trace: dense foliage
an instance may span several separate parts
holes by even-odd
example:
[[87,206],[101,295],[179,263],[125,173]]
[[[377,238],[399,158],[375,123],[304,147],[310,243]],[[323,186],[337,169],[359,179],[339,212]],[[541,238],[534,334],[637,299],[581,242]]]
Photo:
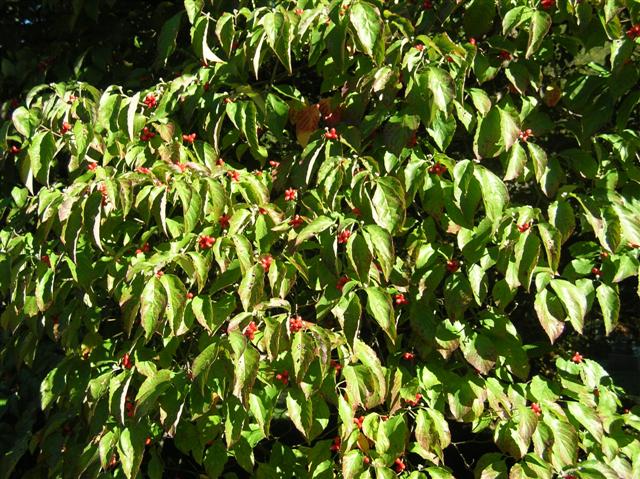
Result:
[[639,74],[640,5],[632,0],[426,0],[422,2],[372,0],[224,1],[4,1],[0,46],[2,106],[0,173],[0,477],[160,477],[433,478],[640,478],[640,408],[626,409],[624,393],[596,360],[557,344],[586,330],[615,331],[622,310],[635,307],[640,245]]

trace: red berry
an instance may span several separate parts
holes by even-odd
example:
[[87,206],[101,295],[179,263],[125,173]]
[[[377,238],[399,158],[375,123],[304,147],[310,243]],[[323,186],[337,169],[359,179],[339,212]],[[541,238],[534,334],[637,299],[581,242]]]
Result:
[[223,214],[223,215],[219,217],[218,221],[222,229],[228,229],[230,224],[230,216],[226,214]]
[[517,227],[520,233],[523,233],[530,229],[531,225],[532,227],[532,222],[530,221],[519,225],[517,225]]
[[429,168],[428,171],[430,174],[434,174],[438,176],[442,176],[447,170],[446,166],[439,162],[437,162]]
[[289,319],[289,328],[292,334],[296,333],[302,329],[304,325],[301,316],[297,315]]
[[413,361],[415,358],[415,354],[410,352],[404,352],[402,356],[403,359],[409,361]]
[[200,249],[208,249],[212,247],[216,240],[213,237],[205,235],[200,237],[199,242]]
[[333,367],[336,373],[340,373],[338,372],[342,369],[342,365],[337,361],[332,359],[330,362],[331,367]]
[[365,418],[363,417],[365,416],[361,416],[358,418],[354,418],[353,420],[354,424],[356,424],[359,429],[362,429],[363,423]]
[[511,60],[511,54],[507,51],[503,50],[498,55],[501,60],[506,61]]
[[540,416],[542,411],[542,410],[538,403],[532,403],[530,407],[533,412],[538,416]]
[[50,259],[48,255],[42,255],[41,257],[41,261],[49,267],[51,267],[51,264]]
[[154,108],[157,104],[157,99],[153,93],[148,93],[150,94],[147,94],[143,102],[149,109]]
[[227,173],[230,178],[234,181],[238,182],[240,178],[240,174],[238,171],[234,170],[232,171],[230,171]]
[[424,45],[422,44],[417,44],[413,47],[417,50],[421,52],[424,50]]
[[147,437],[145,441],[145,446],[149,446],[150,445],[152,441],[150,437]]
[[285,190],[285,200],[288,201],[295,201],[297,197],[297,190],[293,188],[287,188],[289,189]]
[[355,216],[360,217],[362,213],[361,214],[361,210],[357,207],[353,207],[352,210],[352,212]]
[[65,121],[64,123],[63,121],[61,128],[61,132],[62,134],[66,134],[68,132],[72,129],[72,125],[69,123]]
[[335,140],[339,138],[339,136],[337,133],[335,128],[331,128],[330,130],[325,133],[325,138],[331,140]]
[[192,133],[190,134],[184,134],[183,133],[182,138],[184,142],[189,144],[193,144],[196,138],[196,133]]
[[404,294],[400,293],[398,293],[394,295],[394,300],[396,305],[405,305],[409,303],[408,299],[405,298]]
[[403,461],[399,458],[397,458],[394,462],[395,471],[398,473],[402,473],[405,470],[406,466]]
[[143,167],[142,166],[137,168],[136,169],[135,171],[142,174],[150,174],[151,172],[151,170],[149,168]]
[[598,267],[594,267],[591,269],[591,273],[598,278],[602,275],[601,271]]
[[470,39],[469,37],[469,43],[474,46],[477,46],[477,42],[475,38],[471,37]]
[[338,244],[346,244],[349,239],[351,235],[351,231],[347,229],[345,229],[340,232],[337,237]]
[[164,276],[164,272],[161,270],[160,270],[156,272],[156,277],[158,278],[162,278],[160,277]]
[[541,3],[541,5],[544,10],[548,10],[554,7],[555,7],[555,0],[542,0]]
[[298,8],[297,7],[294,11],[295,14],[300,16],[303,15],[304,11],[303,9]]
[[339,291],[342,291],[344,286],[349,280],[350,279],[346,276],[341,276],[338,280],[336,287]]
[[272,263],[273,259],[274,258],[270,255],[265,255],[260,259],[260,263],[263,268],[265,272],[268,272]]
[[294,229],[300,227],[304,222],[304,220],[300,217],[301,216],[297,214],[293,216],[293,218],[289,221],[289,225],[293,227]]
[[88,170],[92,171],[96,170],[97,166],[98,166],[97,162],[90,162],[87,167],[88,169]]
[[583,361],[583,357],[579,352],[575,352],[575,353],[572,358],[571,361],[577,364],[581,363]]
[[16,145],[12,145],[9,151],[12,155],[16,155],[20,153],[21,149],[17,146]]
[[447,269],[450,273],[454,273],[459,270],[460,265],[459,261],[455,260],[456,259],[452,259],[447,261],[446,265]]
[[129,353],[125,353],[122,359],[122,363],[123,367],[127,369],[131,369],[132,368],[132,364],[131,362]]
[[186,295],[186,297],[188,300],[193,299],[194,296],[192,292],[187,292]]
[[363,462],[365,465],[369,465],[371,461],[369,457],[368,456],[364,456],[363,458]]
[[341,440],[339,436],[335,436],[337,437],[334,437],[332,447],[331,445],[330,449],[332,452],[336,452],[340,450],[341,442]]
[[255,323],[256,322],[251,321],[247,327],[245,329],[243,333],[245,337],[246,337],[251,341],[254,339],[255,333],[258,329]]
[[424,0],[422,4],[423,8],[424,9],[428,10],[433,8],[433,4],[432,4],[431,0]]
[[276,161],[272,160],[270,160],[269,163],[270,166],[275,169],[276,167],[277,169],[280,165],[280,163]]

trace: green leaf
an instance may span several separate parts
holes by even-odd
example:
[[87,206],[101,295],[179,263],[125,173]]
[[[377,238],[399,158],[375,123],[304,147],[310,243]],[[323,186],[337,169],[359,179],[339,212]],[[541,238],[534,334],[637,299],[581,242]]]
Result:
[[52,133],[50,132],[38,132],[31,140],[28,151],[33,175],[38,182],[45,185],[49,184],[49,174],[53,158],[56,152],[56,143]]
[[255,265],[247,271],[242,280],[238,289],[238,292],[244,311],[249,311],[262,300],[264,293],[264,270],[261,265]]
[[520,25],[528,20],[531,16],[534,11],[531,7],[525,6],[517,6],[508,11],[504,16],[502,21],[503,35],[506,35],[512,32],[512,30],[516,28]]
[[276,56],[285,67],[288,73],[292,75],[291,52],[291,37],[290,22],[288,17],[279,12],[270,12],[262,17],[262,22],[266,36],[267,42],[276,55]]
[[183,283],[177,276],[170,274],[165,274],[159,279],[165,289],[167,300],[165,311],[166,317],[172,329],[173,334],[178,335],[184,334],[187,330],[182,322],[183,315],[187,291]]
[[244,336],[237,332],[235,332],[229,336],[229,341],[233,349],[234,375],[233,394],[246,405],[257,375],[260,361],[260,353],[248,342]]
[[384,277],[388,280],[391,274],[395,260],[395,255],[392,237],[388,231],[377,225],[366,225],[364,230],[365,232],[365,238],[369,244],[369,248],[373,250],[374,254],[374,259],[378,261],[382,270]]
[[164,23],[158,36],[157,49],[157,53],[155,61],[155,65],[158,67],[164,67],[166,64],[168,59],[175,50],[178,35],[182,22],[183,12],[180,11]]
[[157,277],[153,276],[147,283],[142,293],[140,313],[142,326],[145,332],[145,339],[149,340],[157,328],[158,322],[164,313],[167,306],[168,300],[165,288],[161,282]]
[[547,34],[552,24],[551,16],[547,13],[537,9],[532,15],[529,27],[529,36],[526,54],[526,58],[528,58],[539,50],[540,47],[544,38]]
[[375,45],[382,30],[381,16],[379,10],[369,2],[359,1],[350,6],[349,11],[349,18],[350,24],[356,34],[355,38],[358,49],[362,51],[368,56],[373,57]]
[[520,129],[512,115],[506,111],[494,106],[479,122],[479,126],[477,127],[473,146],[475,154],[479,158],[492,158],[497,156],[503,152],[510,149],[517,140]]
[[617,324],[621,305],[617,285],[613,286],[603,283],[601,283],[596,290],[596,295],[601,308],[605,327],[606,335],[609,335],[615,328]]
[[142,461],[144,453],[146,435],[141,424],[136,424],[124,429],[120,434],[118,445],[119,458],[126,477],[130,479],[137,477]]
[[436,67],[430,67],[427,71],[427,84],[429,89],[435,106],[441,111],[447,113],[450,109],[455,96],[455,88],[453,80],[448,72]]
[[368,244],[363,235],[356,232],[350,236],[346,248],[350,266],[356,273],[359,280],[364,283],[368,282],[369,270],[370,270],[373,257],[371,252],[369,249]]
[[509,200],[508,190],[499,177],[487,169],[481,166],[474,167],[474,175],[480,183],[482,191],[483,200],[485,208],[486,216],[495,223],[499,221],[502,217],[502,213]]
[[534,303],[534,307],[541,325],[549,337],[552,344],[562,333],[564,329],[564,322],[559,318],[555,314],[554,308],[548,304],[551,301],[548,290],[545,289],[536,294]]
[[324,231],[335,224],[334,220],[328,217],[324,216],[319,216],[301,230],[298,234],[296,238],[295,245],[299,246],[306,241]]
[[402,226],[404,222],[406,205],[405,194],[403,187],[399,180],[393,177],[384,177],[376,180],[376,188],[372,200],[372,212],[374,221],[380,226],[384,228],[392,234],[398,231]]
[[204,0],[184,0],[184,4],[190,24],[194,24],[196,18],[200,13],[204,5]]
[[603,439],[604,433],[602,421],[595,410],[582,403],[573,401],[567,401],[567,407],[569,411],[581,425],[585,427],[594,438],[600,443]]
[[136,121],[136,114],[140,100],[141,92],[136,92],[129,100],[127,111],[127,130],[129,134],[129,138],[134,141],[136,137],[136,130],[135,125]]
[[210,367],[216,359],[220,348],[216,341],[205,348],[194,360],[192,366],[192,373],[194,378],[198,377],[198,376],[204,372],[207,372]]
[[377,287],[370,287],[365,289],[367,296],[367,302],[366,309],[368,314],[372,316],[387,335],[393,344],[395,344],[396,338],[396,334],[395,316],[391,298],[389,294],[381,288]]
[[561,301],[574,329],[582,335],[584,320],[587,310],[587,301],[584,295],[577,286],[565,280],[557,279],[553,279],[550,283],[551,287],[558,296]]
[[137,417],[146,417],[152,409],[158,399],[173,383],[172,381],[175,375],[173,371],[166,369],[162,369],[155,374],[145,379],[139,389],[135,399],[136,405],[136,413]]
[[308,400],[300,390],[296,388],[290,388],[287,392],[286,400],[287,408],[287,414],[295,426],[305,437],[309,437],[313,421],[313,410],[312,401]]

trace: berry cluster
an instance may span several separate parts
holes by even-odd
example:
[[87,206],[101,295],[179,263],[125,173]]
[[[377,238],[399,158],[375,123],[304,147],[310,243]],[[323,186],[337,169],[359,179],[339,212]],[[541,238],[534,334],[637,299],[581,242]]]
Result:
[[149,141],[157,135],[148,128],[149,127],[144,127],[140,136],[140,139],[145,142]]
[[335,436],[333,440],[333,442],[330,448],[331,451],[333,452],[337,452],[340,450],[341,444],[341,440],[339,436]]
[[148,243],[146,243],[140,248],[138,250],[137,248],[135,253],[136,255],[148,252],[150,251],[150,247]]
[[541,0],[541,5],[544,10],[549,10],[555,7],[556,3],[556,1],[554,0]]
[[351,235],[351,231],[346,229],[339,232],[339,233],[337,237],[338,244],[343,244],[347,243]]
[[362,429],[364,420],[365,419],[364,416],[359,416],[361,417],[355,418],[353,420],[354,424],[356,424],[358,428],[358,429]]
[[150,174],[151,172],[152,171],[148,168],[141,166],[139,167],[137,167],[135,171],[142,174]]
[[212,247],[216,240],[212,237],[210,236],[204,235],[199,238],[199,243],[200,249],[208,249]]
[[63,121],[60,131],[62,135],[63,133],[63,135],[70,131],[72,129],[72,125],[69,123],[65,121],[64,123]]
[[297,315],[295,316],[290,318],[289,321],[289,326],[291,333],[296,333],[302,329],[303,329],[304,324],[302,319],[301,316]]
[[220,216],[218,220],[219,224],[222,229],[228,229],[230,225],[230,216],[226,214],[224,214]]
[[147,94],[143,102],[146,106],[146,107],[150,109],[154,108],[157,104],[157,100],[156,96],[152,93],[148,93],[150,94]]
[[520,233],[523,233],[527,231],[531,228],[532,224],[532,221],[530,221],[519,225],[517,225],[517,228]]
[[284,386],[288,385],[289,379],[289,374],[287,370],[283,370],[283,372],[281,373],[276,374],[275,378],[277,379],[275,380],[281,381]]
[[295,229],[300,227],[304,222],[304,221],[300,215],[296,214],[295,214],[291,220],[289,221],[289,225]]
[[526,142],[533,134],[532,130],[529,128],[527,129],[519,132],[519,137],[521,141]]
[[409,300],[405,297],[405,295],[401,293],[398,293],[394,295],[394,300],[395,304],[400,306],[409,304]]
[[640,37],[640,23],[633,25],[626,33],[627,37],[631,39],[636,39],[634,38]]
[[329,140],[337,140],[339,137],[338,133],[337,133],[335,128],[330,128],[325,134],[325,138]]
[[193,144],[196,138],[196,133],[192,133],[190,134],[184,134],[183,133],[182,138],[184,142],[189,144]]
[[133,365],[131,361],[129,353],[125,353],[123,356],[122,361],[121,360],[122,366],[126,369],[131,369]]
[[267,254],[260,259],[260,264],[263,268],[265,272],[268,272],[272,263],[273,259],[272,255]]
[[451,273],[454,274],[453,273],[457,272],[460,266],[460,262],[458,260],[452,259],[447,261],[446,266],[447,270]]
[[245,337],[251,341],[253,341],[254,337],[255,337],[255,333],[258,329],[257,326],[254,321],[251,321],[245,329],[244,328],[243,334]]
[[287,188],[289,189],[285,190],[285,196],[284,194],[285,201],[295,201],[297,198],[297,190],[293,188]]
[[350,279],[346,276],[341,276],[336,284],[336,288],[340,291],[342,292],[344,286],[349,280]]
[[439,162],[437,162],[429,168],[428,171],[430,174],[434,174],[438,176],[442,176],[443,174],[447,172],[447,167]]

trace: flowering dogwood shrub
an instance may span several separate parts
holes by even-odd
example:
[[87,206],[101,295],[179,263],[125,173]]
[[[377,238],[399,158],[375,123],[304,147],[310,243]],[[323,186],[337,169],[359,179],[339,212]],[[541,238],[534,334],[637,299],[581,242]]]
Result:
[[[25,42],[20,51],[2,52],[5,97],[1,129],[0,336],[0,477],[67,477],[452,478],[640,478],[640,408],[625,409],[624,393],[595,359],[557,344],[595,324],[608,334],[618,326],[622,288],[635,288],[640,242],[640,175],[638,134],[640,5],[632,0],[234,1],[188,0],[136,7],[134,2],[93,0],[82,2],[42,2],[41,9],[69,8],[58,27],[79,41],[39,59]],[[91,30],[105,24],[114,30],[98,37]],[[134,25],[135,36],[118,36]]]

